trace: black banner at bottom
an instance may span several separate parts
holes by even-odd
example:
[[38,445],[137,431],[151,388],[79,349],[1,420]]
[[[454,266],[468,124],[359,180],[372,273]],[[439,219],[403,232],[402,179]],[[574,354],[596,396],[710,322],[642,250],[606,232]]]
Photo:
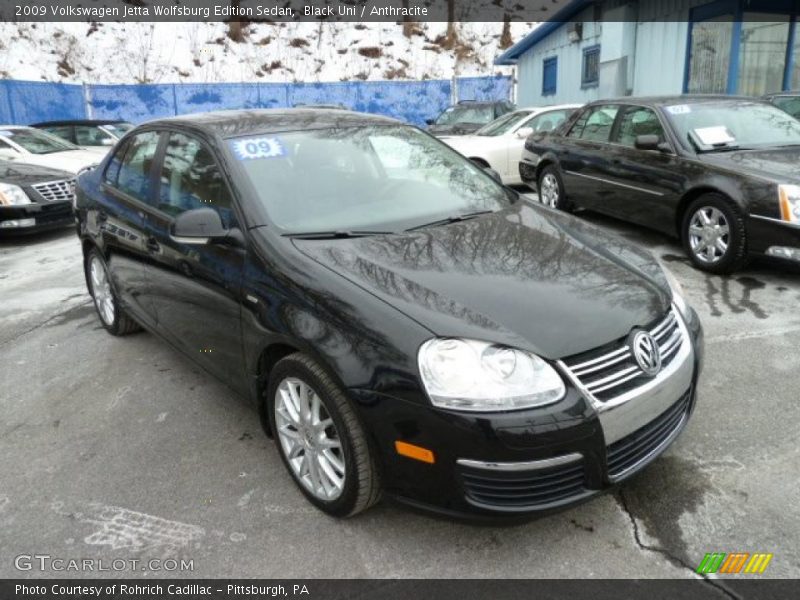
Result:
[[505,600],[535,599],[540,600],[629,600],[738,599],[781,600],[798,597],[800,590],[797,580],[741,579],[638,580],[489,580],[485,579],[439,580],[339,580],[308,579],[304,580],[161,580],[153,579],[131,580],[70,579],[0,580],[0,600],[184,600],[193,599],[216,600],[259,600],[287,598],[295,600],[476,600],[480,599]]

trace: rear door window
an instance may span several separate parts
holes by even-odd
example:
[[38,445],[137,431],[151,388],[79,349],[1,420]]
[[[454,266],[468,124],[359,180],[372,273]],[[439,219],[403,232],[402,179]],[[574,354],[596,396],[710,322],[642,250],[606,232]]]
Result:
[[611,132],[619,107],[616,105],[605,105],[592,108],[588,116],[582,129],[579,137],[584,140],[598,142],[609,142]]

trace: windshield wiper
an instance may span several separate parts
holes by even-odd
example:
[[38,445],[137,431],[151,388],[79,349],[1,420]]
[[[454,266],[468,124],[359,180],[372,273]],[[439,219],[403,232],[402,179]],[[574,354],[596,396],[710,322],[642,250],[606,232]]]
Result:
[[446,217],[446,218],[414,226],[405,230],[408,232],[430,227],[434,227],[469,220],[485,214],[493,213],[495,211],[489,210],[482,210],[479,211]]
[[334,230],[332,231],[321,231],[309,232],[291,233],[283,234],[284,237],[303,239],[345,239],[378,235],[392,234],[392,231],[377,231],[355,230]]

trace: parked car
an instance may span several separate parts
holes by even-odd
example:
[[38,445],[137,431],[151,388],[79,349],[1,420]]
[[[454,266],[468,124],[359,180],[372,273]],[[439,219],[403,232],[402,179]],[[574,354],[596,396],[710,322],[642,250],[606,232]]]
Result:
[[453,136],[470,134],[499,117],[515,109],[515,105],[508,101],[460,101],[458,104],[448,107],[435,119],[427,120],[428,130],[431,134],[438,136]]
[[564,211],[583,207],[680,237],[694,266],[715,273],[728,273],[742,268],[750,256],[762,254],[800,262],[800,122],[762,100],[724,96],[676,96],[598,101],[586,106],[556,133],[529,137],[520,165],[520,176],[526,184],[537,184],[541,201]]
[[152,121],[129,132],[98,168],[78,178],[77,211],[88,286],[103,326],[115,336],[143,327],[160,336],[252,401],[292,478],[311,503],[333,516],[353,515],[375,503],[383,491],[406,502],[450,514],[506,516],[545,512],[587,499],[640,470],[668,447],[691,416],[702,355],[701,325],[672,277],[649,253],[573,217],[530,202],[439,141],[416,128],[385,117],[341,111],[290,109],[209,113]]
[[86,151],[67,141],[40,130],[29,127],[10,125],[0,125],[0,160],[17,161],[63,170],[75,174],[98,163],[102,157],[93,152]]
[[71,173],[30,164],[0,160],[0,235],[12,232],[30,232],[75,224],[72,207],[74,195],[75,176]]
[[798,119],[800,119],[800,91],[789,91],[770,94],[764,97],[764,99]]
[[531,134],[551,131],[562,123],[581,105],[574,104],[556,106],[518,109],[502,116],[469,135],[441,138],[449,145],[480,166],[491,168],[499,174],[503,183],[510,185],[522,183],[519,173],[519,163],[526,138]]
[[49,121],[33,124],[32,127],[42,130],[81,147],[85,150],[94,151],[103,155],[128,131],[135,126],[131,123],[121,120],[78,120]]

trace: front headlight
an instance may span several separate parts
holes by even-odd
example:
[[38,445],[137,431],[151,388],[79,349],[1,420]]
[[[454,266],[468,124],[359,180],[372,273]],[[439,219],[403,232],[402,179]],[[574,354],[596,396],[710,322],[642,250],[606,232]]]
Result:
[[433,405],[442,408],[469,411],[500,411],[536,407],[552,403],[562,398],[565,393],[565,386],[559,374],[546,362],[533,354],[520,350],[479,341],[456,338],[435,338],[424,343],[419,350],[418,360],[423,383]]
[[31,200],[19,186],[8,184],[0,183],[0,205],[22,205],[31,204]]
[[672,298],[674,303],[682,315],[686,316],[688,313],[688,304],[685,299],[683,287],[672,272],[662,262],[661,267],[672,293]]
[[800,186],[796,185],[778,185],[778,191],[781,215],[782,220],[794,223],[800,222]]

